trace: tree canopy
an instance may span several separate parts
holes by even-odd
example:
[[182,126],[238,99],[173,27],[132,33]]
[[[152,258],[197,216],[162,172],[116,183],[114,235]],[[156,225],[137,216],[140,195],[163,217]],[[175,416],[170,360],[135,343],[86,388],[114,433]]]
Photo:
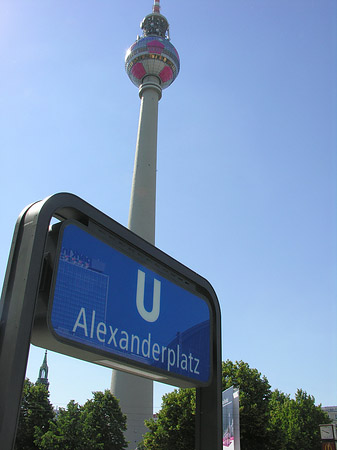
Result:
[[15,450],[34,450],[39,448],[35,444],[36,437],[46,432],[49,427],[49,421],[54,418],[54,413],[53,408],[49,400],[49,393],[47,388],[45,385],[38,383],[34,384],[27,379],[24,382],[21,405],[20,408],[19,419],[15,445]]
[[48,431],[39,437],[38,445],[40,449],[67,450],[76,449],[81,450],[85,450],[85,444],[83,438],[83,426],[82,407],[72,400],[68,404],[66,409],[60,408],[57,412],[56,420],[50,422],[50,426]]
[[240,430],[241,446],[242,450],[269,450],[270,446],[269,437],[266,427],[268,420],[268,406],[271,395],[271,390],[270,385],[266,377],[261,375],[256,368],[250,368],[248,364],[241,361],[233,363],[232,361],[228,360],[222,363],[222,386],[223,390],[232,386],[240,389]]
[[93,399],[88,400],[82,407],[73,401],[69,402],[66,409],[60,408],[55,420],[50,423],[50,429],[44,435],[40,436],[38,443],[40,449],[57,450],[123,450],[128,446],[123,433],[126,429],[126,416],[122,414],[118,401],[108,389],[104,393],[99,391],[93,393]]
[[154,450],[189,450],[194,448],[195,422],[195,412],[196,402],[194,389],[179,389],[167,394],[163,396],[162,408],[158,414],[156,419],[151,419],[145,422],[146,426],[150,429],[150,432],[145,434],[143,448]]
[[287,395],[277,390],[272,393],[269,408],[269,431],[274,440],[271,449],[280,450],[305,450],[309,449],[316,450],[320,450],[321,446],[319,429],[318,425],[324,423],[330,423],[329,417],[320,407],[315,405],[315,399],[299,388],[293,400]]
[[82,406],[72,400],[68,403],[67,408],[60,408],[55,415],[49,400],[49,394],[45,385],[31,383],[27,378],[24,385],[19,422],[15,446],[15,450],[36,450],[40,449],[57,450],[123,450],[128,447],[123,433],[126,429],[126,416],[122,414],[118,401],[108,390],[104,392],[94,392],[93,397]]
[[126,431],[126,416],[122,414],[118,401],[108,389],[104,393],[99,391],[93,393],[94,398],[86,402],[82,408],[83,422],[83,433],[86,445],[86,449],[99,450],[123,450],[127,445],[123,432]]
[[[298,390],[294,400],[277,390],[272,392],[268,379],[258,371],[242,361],[232,362],[228,360],[222,364],[222,388],[226,389],[232,386],[240,389],[240,442],[242,450],[320,450],[319,423],[330,423],[327,413],[322,411],[321,407],[315,405],[315,399],[302,390]],[[139,448],[143,450],[195,450],[195,389],[180,389],[167,394],[163,398],[162,407],[156,418],[145,422],[150,431],[144,435],[144,439]]]
[[[319,424],[330,423],[329,417],[320,406],[316,406],[314,397],[299,388],[294,399],[278,390],[272,391],[267,378],[243,361],[232,362],[228,360],[222,363],[222,388],[226,389],[232,386],[240,389],[240,440],[242,450],[321,450]],[[93,393],[93,397],[82,406],[70,400],[66,408],[60,408],[55,415],[49,399],[49,394],[45,385],[31,383],[27,378],[24,385],[15,450],[123,450],[128,447],[123,433],[126,429],[126,417],[122,413],[118,401],[109,391]],[[162,402],[162,407],[156,418],[145,422],[150,431],[144,435],[143,441],[138,448],[144,450],[195,450],[195,414],[196,404],[195,389],[179,389],[165,395]]]

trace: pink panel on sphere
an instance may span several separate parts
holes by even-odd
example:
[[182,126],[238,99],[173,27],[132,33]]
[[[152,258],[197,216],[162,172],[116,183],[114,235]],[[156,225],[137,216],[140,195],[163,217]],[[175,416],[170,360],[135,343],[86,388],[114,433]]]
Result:
[[173,77],[173,72],[171,68],[169,66],[165,66],[163,70],[161,71],[159,75],[162,82],[164,83],[172,79]]
[[164,46],[160,41],[154,40],[149,42],[148,41],[147,45],[149,52],[150,53],[161,54],[163,49],[164,49]]
[[142,79],[146,74],[146,71],[142,63],[141,62],[137,62],[132,68],[131,71],[133,76],[138,79]]

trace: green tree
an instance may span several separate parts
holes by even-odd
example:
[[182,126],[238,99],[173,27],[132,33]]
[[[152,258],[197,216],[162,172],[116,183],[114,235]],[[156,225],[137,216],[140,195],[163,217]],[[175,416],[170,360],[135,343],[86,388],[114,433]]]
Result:
[[49,423],[54,417],[53,408],[49,400],[49,393],[47,388],[45,385],[38,383],[35,384],[26,379],[24,383],[22,398],[20,409],[19,419],[15,445],[15,450],[34,450],[38,449],[35,443],[37,436],[48,431],[49,427]]
[[268,408],[271,391],[268,379],[255,369],[250,368],[248,364],[241,361],[233,363],[232,361],[228,360],[222,363],[222,388],[226,389],[232,386],[240,389],[240,441],[242,450],[270,450],[270,435],[267,430],[268,416],[269,409]]
[[196,402],[194,389],[179,389],[167,394],[163,396],[162,408],[159,412],[156,420],[151,419],[145,422],[150,431],[144,435],[144,440],[140,447],[149,450],[193,450],[195,447],[195,414]]
[[53,450],[123,450],[128,446],[123,433],[126,429],[126,417],[122,413],[117,399],[107,390],[104,392],[93,392],[93,399],[89,400],[81,407],[73,401],[69,402],[66,409],[60,408],[59,412],[54,422],[50,423],[50,429],[44,434],[39,436],[38,443],[40,449]]
[[304,390],[298,389],[294,399],[278,391],[273,392],[270,404],[270,415],[269,428],[276,441],[276,436],[278,443],[271,449],[284,450],[318,450],[321,448],[319,428],[319,423],[330,423],[328,415],[321,409],[321,406],[316,406],[314,397],[307,394]]
[[[250,368],[248,364],[241,361],[234,363],[228,360],[222,364],[222,378],[223,390],[233,386],[240,389],[240,438],[242,450],[320,450],[319,423],[329,423],[329,418],[320,406],[315,406],[315,399],[302,390],[298,390],[294,400],[288,395],[276,390],[272,392],[267,378],[255,369]],[[162,408],[158,414],[157,420],[145,421],[150,431],[144,435],[144,440],[138,448],[144,450],[193,450],[195,446],[195,391],[191,389],[182,389],[163,396]]]
[[[255,369],[251,369],[248,364],[241,361],[234,363],[228,360],[222,366],[222,379],[223,389],[233,386],[240,389],[240,414],[241,446],[242,450],[255,450],[269,449],[270,436],[267,429],[268,417],[268,404],[271,394],[270,386],[267,379]],[[195,390],[187,389],[172,392],[163,397],[163,404],[156,421],[152,420],[145,422],[151,432],[145,434],[143,445],[146,450],[169,450],[173,448],[181,450],[193,450],[195,446]]]
[[126,429],[126,416],[122,414],[118,401],[108,389],[104,392],[93,392],[94,398],[88,401],[84,404],[82,412],[83,416],[83,432],[86,443],[86,450],[123,450],[128,446],[123,433]]
[[287,441],[286,436],[288,428],[287,410],[287,406],[290,400],[290,396],[283,393],[278,390],[272,391],[271,397],[269,403],[269,416],[268,427],[269,433],[272,438],[270,445],[270,450],[287,450]]
[[86,448],[83,436],[83,428],[82,407],[80,406],[72,400],[67,404],[67,409],[61,408],[59,410],[56,419],[50,423],[50,427],[48,431],[39,437],[37,441],[39,449],[60,450],[71,450],[75,449],[80,450],[85,450]]

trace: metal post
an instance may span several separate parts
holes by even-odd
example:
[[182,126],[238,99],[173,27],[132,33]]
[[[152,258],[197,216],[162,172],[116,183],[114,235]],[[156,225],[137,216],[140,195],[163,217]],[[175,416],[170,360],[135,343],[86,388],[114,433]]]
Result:
[[214,328],[212,335],[213,339],[212,345],[213,355],[213,375],[211,383],[208,387],[196,388],[196,450],[222,450],[222,404],[221,400],[222,394],[222,367],[221,344],[221,316],[219,304],[217,302],[212,305],[212,309]]
[[[1,448],[7,450],[14,448],[15,438],[22,392],[28,358],[31,333],[34,317],[36,294],[33,289],[38,285],[43,259],[32,261],[33,257],[32,252],[36,228],[36,222],[33,214],[31,222],[24,226],[26,213],[29,209],[28,207],[20,216],[16,225],[1,298],[0,358],[0,426]],[[36,280],[32,283],[28,283],[28,280]]]

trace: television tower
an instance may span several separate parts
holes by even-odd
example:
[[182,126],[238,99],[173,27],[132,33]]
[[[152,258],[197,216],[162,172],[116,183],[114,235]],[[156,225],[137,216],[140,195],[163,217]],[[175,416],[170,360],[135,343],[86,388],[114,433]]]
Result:
[[[154,245],[155,241],[156,168],[157,154],[158,103],[162,94],[162,89],[169,87],[178,75],[180,66],[179,56],[175,48],[170,42],[168,21],[160,12],[160,0],[154,0],[152,12],[145,17],[140,25],[144,35],[137,38],[136,42],[127,50],[125,58],[125,69],[130,79],[139,89],[139,95],[141,102],[133,177],[130,204],[128,228],[135,233]],[[152,380],[113,370],[111,384],[111,391],[120,401],[121,409],[127,416],[127,425],[126,440],[130,442],[129,449],[134,450],[147,430],[144,424],[144,420],[151,418],[153,413],[153,384]]]

